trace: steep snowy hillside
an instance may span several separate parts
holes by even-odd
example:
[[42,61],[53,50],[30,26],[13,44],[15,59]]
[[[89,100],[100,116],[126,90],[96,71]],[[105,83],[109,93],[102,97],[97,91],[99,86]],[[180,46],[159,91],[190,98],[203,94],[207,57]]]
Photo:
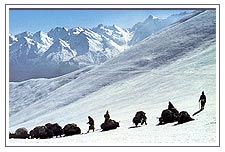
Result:
[[[43,140],[9,140],[9,144],[14,145],[28,145],[32,144],[41,145],[87,145],[132,145],[167,145],[218,145],[218,118],[216,112],[217,101],[216,96],[216,12],[211,10],[199,13],[174,24],[157,33],[157,34],[147,38],[133,47],[114,58],[94,68],[86,70],[80,74],[74,72],[58,78],[48,80],[44,79],[10,83],[10,104],[9,131],[13,132],[20,127],[25,127],[30,130],[38,125],[42,125],[48,122],[57,122],[62,126],[68,123],[75,122],[82,130],[82,132],[86,132],[88,127],[87,122],[87,116],[92,116],[95,120],[96,129],[99,129],[100,124],[104,121],[103,115],[108,109],[112,119],[120,121],[120,127],[115,130],[107,132],[101,132],[97,131],[93,133],[55,139]],[[191,115],[198,110],[198,101],[200,94],[204,89],[207,97],[206,109],[192,118],[196,120],[180,125],[168,124],[161,126],[155,126],[159,122],[156,118],[160,116],[162,110],[167,108],[168,101],[171,101],[179,111],[187,110]],[[148,125],[132,129],[132,119],[137,111],[142,110],[146,112]],[[35,94],[35,101],[31,91],[39,90],[44,92]],[[22,102],[27,102],[28,104],[20,108]],[[23,96],[18,97],[18,93],[23,91]]]
[[15,114],[19,111],[25,108],[34,103],[42,98],[44,98],[47,96],[53,91],[77,78],[79,76],[84,74],[93,68],[91,67],[86,67],[71,73],[60,77],[49,79],[43,79],[45,78],[39,79],[33,79],[21,82],[10,82],[10,92],[11,98],[9,104],[10,109],[9,114],[10,116]]

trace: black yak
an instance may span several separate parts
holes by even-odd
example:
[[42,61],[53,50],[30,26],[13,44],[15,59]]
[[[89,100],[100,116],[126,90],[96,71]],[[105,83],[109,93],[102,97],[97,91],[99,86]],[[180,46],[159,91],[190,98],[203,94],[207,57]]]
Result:
[[163,124],[170,123],[175,121],[174,117],[173,112],[167,109],[166,109],[162,111],[161,116],[159,119],[159,124]]
[[159,125],[173,122],[178,121],[178,119],[179,111],[175,108],[171,102],[169,102],[168,107],[168,109],[163,110],[161,114],[161,117],[159,119]]
[[28,130],[25,128],[19,128],[14,132],[16,133],[9,133],[9,138],[19,138],[24,139],[29,138]]
[[40,139],[38,138],[42,139],[51,138],[53,137],[53,131],[49,129],[45,126],[38,126],[34,128],[34,129],[30,131],[30,135],[31,139],[35,138]]
[[185,111],[181,111],[179,114],[178,119],[178,124],[180,124],[190,121],[194,120],[195,119],[191,118],[189,114]]
[[53,136],[57,136],[55,137],[62,136],[63,135],[63,131],[62,127],[57,124],[59,123],[50,124],[52,123],[47,123],[45,126],[50,130],[53,132]]
[[65,135],[65,136],[69,136],[77,134],[81,134],[81,130],[78,126],[77,128],[77,125],[73,123],[72,124],[68,124],[64,126],[63,131]]
[[137,128],[137,126],[140,122],[142,126],[145,122],[145,125],[147,125],[147,121],[146,123],[147,117],[145,116],[145,112],[142,111],[138,111],[133,119],[133,122]]
[[107,131],[113,129],[117,129],[115,128],[119,127],[119,122],[117,122],[114,120],[109,119],[109,120],[103,123],[102,123],[100,127],[101,127],[102,131]]

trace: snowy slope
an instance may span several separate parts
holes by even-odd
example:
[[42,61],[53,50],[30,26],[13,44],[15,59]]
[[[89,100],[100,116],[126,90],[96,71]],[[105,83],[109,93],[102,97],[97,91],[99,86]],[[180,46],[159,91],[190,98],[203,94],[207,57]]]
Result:
[[[21,83],[10,83],[10,102],[14,106],[9,119],[10,125],[10,131],[13,132],[20,127],[25,127],[31,129],[38,125],[42,125],[48,122],[58,122],[61,126],[73,122],[78,124],[85,133],[88,127],[86,123],[88,114],[95,119],[97,130],[104,119],[103,115],[108,109],[112,119],[120,121],[120,128],[107,132],[96,132],[84,135],[80,135],[56,139],[42,140],[10,140],[10,144],[17,144],[21,145],[38,144],[42,145],[58,143],[56,145],[80,145],[84,144],[93,145],[111,144],[120,145],[124,145],[134,143],[138,145],[181,145],[215,145],[218,141],[217,131],[216,98],[216,70],[215,11],[206,11],[179,22],[146,39],[133,47],[101,65],[94,68],[61,85],[52,79],[48,80],[55,87],[46,94],[36,101],[29,101],[29,105],[20,109],[13,102],[23,103],[27,99],[32,99],[29,89],[24,89],[34,83],[34,90],[38,85],[42,85],[41,90],[48,89],[50,85],[44,86],[47,80],[31,80],[27,81],[21,87]],[[171,101],[179,111],[185,110],[192,114],[198,110],[198,99],[202,90],[204,90],[208,99],[205,110],[194,117],[195,121],[180,125],[169,124],[161,126],[155,126],[159,121],[155,118],[160,116],[162,110],[167,108],[168,101]],[[143,109],[147,114],[149,125],[133,129],[127,129],[133,125],[132,120],[135,112]],[[15,93],[19,85],[24,92],[21,100]],[[63,81],[77,74],[74,72],[56,79]]]
[[19,111],[25,108],[34,103],[42,98],[46,97],[50,93],[52,92],[75,79],[80,75],[85,73],[92,69],[92,67],[86,67],[71,73],[60,77],[49,79],[41,78],[43,79],[33,79],[21,82],[10,82],[10,94],[12,98],[11,99],[9,103],[10,108],[9,115],[14,115]]

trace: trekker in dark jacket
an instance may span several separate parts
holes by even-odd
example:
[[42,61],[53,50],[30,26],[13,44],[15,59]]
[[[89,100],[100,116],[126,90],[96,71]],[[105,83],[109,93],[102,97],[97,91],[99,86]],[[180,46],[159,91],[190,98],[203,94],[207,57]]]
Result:
[[105,122],[106,122],[110,120],[110,116],[108,111],[107,109],[105,116],[104,114]]
[[204,95],[204,91],[202,91],[202,95],[200,97],[199,101],[201,104],[201,110],[203,110],[206,102],[206,96]]
[[94,122],[93,117],[92,119],[89,115],[88,118],[90,120],[86,123],[90,125],[89,128],[90,129],[86,132],[89,133],[90,130],[93,130],[93,133],[95,129],[94,126]]

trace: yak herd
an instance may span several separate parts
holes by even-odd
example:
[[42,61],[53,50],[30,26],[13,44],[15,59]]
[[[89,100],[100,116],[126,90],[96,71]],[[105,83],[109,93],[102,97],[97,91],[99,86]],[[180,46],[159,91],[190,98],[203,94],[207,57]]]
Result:
[[194,119],[190,117],[190,116],[186,111],[182,111],[180,112],[175,108],[171,102],[169,102],[168,109],[166,109],[162,111],[161,116],[159,119],[159,124],[157,125],[167,124],[165,123],[170,123],[178,121],[178,124],[180,124],[190,121],[194,120]]
[[25,128],[20,128],[15,131],[15,133],[11,133],[9,134],[9,138],[20,138],[24,139],[28,138],[32,139],[36,138],[37,139],[43,139],[56,137],[69,136],[77,134],[81,134],[81,129],[75,124],[74,123],[65,125],[63,129],[58,123],[53,124],[49,123],[45,124],[47,125],[42,126],[38,126],[36,127],[28,133],[28,130]]
[[[61,137],[74,135],[81,134],[81,129],[75,124],[74,123],[65,125],[63,129],[58,123],[50,124],[52,123],[48,123],[43,126],[38,126],[29,132],[26,128],[20,128],[15,131],[15,133],[9,133],[9,138],[34,139],[34,138],[39,139],[43,139],[57,137]],[[163,110],[161,114],[161,117],[157,118],[159,119],[159,124],[157,125],[162,125],[167,123],[178,122],[177,124],[181,124],[190,121],[194,120],[186,111],[182,111],[180,112],[175,108],[171,102],[169,102],[168,109]],[[136,128],[140,122],[141,126],[143,124],[147,125],[147,118],[144,111],[138,111],[135,115],[133,119],[133,122],[135,125]],[[119,122],[110,119],[102,123],[100,127],[101,127],[102,131],[107,131],[119,127]]]

